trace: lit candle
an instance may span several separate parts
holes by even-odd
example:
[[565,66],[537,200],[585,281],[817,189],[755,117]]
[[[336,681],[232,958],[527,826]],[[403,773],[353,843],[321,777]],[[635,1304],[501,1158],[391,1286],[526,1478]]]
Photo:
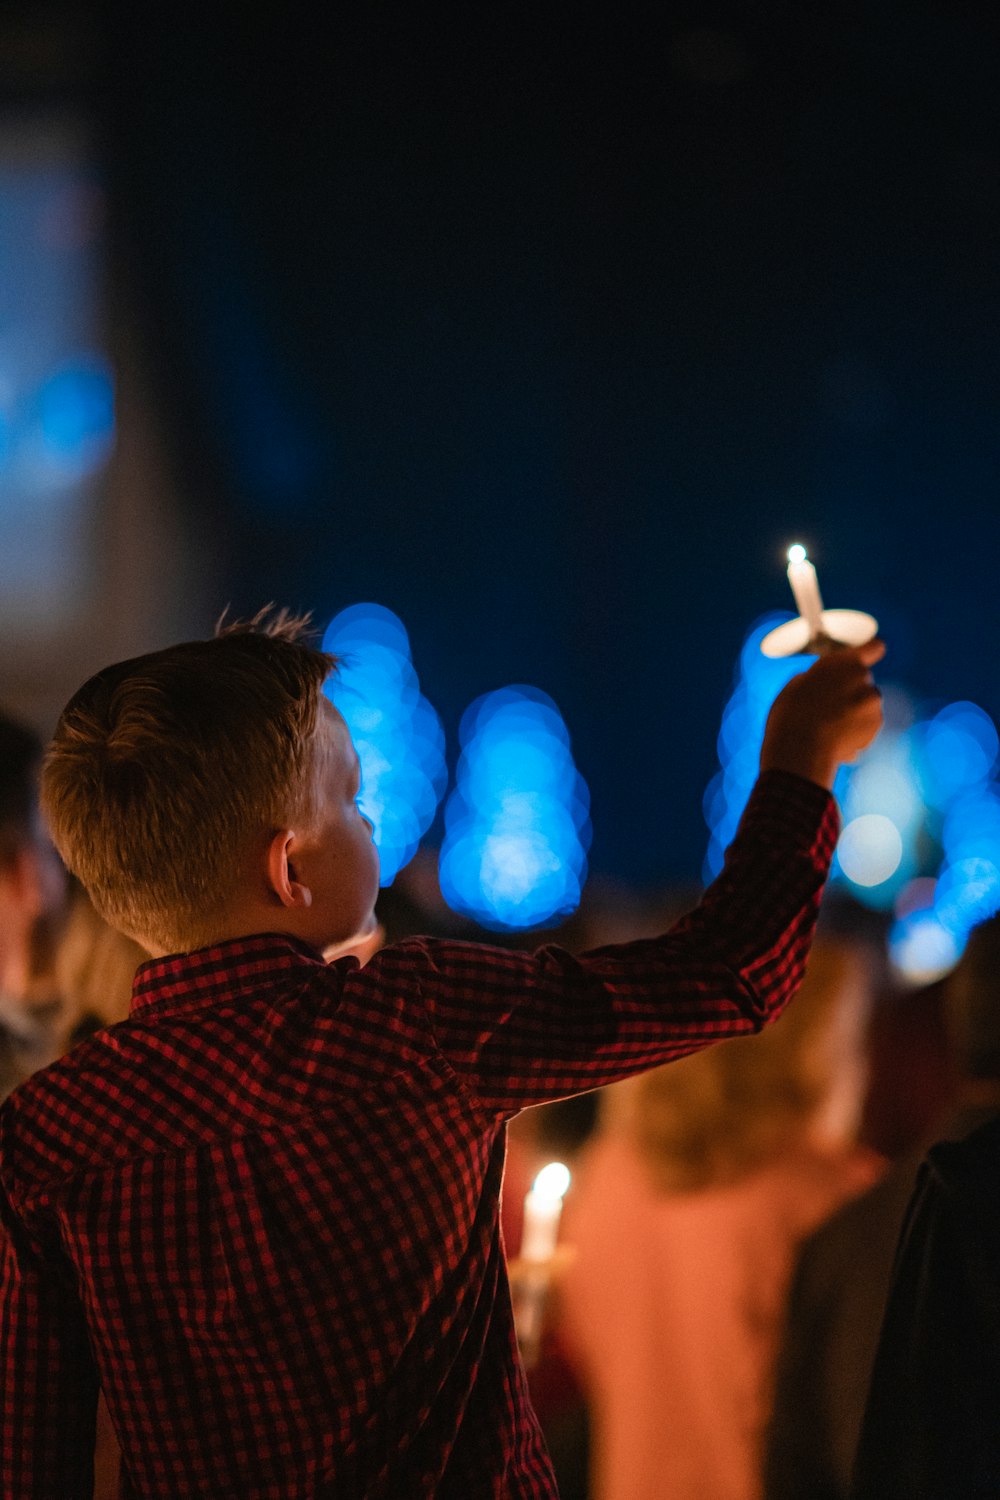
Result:
[[523,1261],[537,1264],[549,1261],[553,1256],[556,1245],[563,1198],[569,1185],[570,1173],[562,1163],[552,1162],[542,1169],[536,1177],[532,1188],[525,1198],[523,1227],[520,1256]]
[[788,578],[800,616],[805,620],[809,628],[810,638],[814,639],[823,633],[821,614],[823,607],[818,585],[816,569],[808,559],[805,548],[798,543],[788,548]]

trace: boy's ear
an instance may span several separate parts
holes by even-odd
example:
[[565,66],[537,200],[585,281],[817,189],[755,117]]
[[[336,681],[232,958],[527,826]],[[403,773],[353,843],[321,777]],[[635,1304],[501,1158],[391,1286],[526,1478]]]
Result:
[[292,831],[282,830],[273,837],[268,848],[267,863],[268,883],[283,906],[290,909],[308,909],[312,903],[312,890],[296,878],[296,868],[293,851],[296,836]]

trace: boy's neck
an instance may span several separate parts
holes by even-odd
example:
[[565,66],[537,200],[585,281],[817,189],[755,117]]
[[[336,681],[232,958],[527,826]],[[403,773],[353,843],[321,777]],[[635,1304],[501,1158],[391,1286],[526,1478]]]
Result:
[[151,958],[157,959],[184,954],[267,935],[276,935],[290,937],[312,948],[329,962],[343,956],[356,955],[363,964],[383,944],[385,935],[374,914],[364,930],[346,939],[335,937],[329,941],[317,940],[314,935],[304,933],[294,924],[277,915],[260,914],[256,921],[231,921],[223,923],[209,935],[181,947],[168,949],[159,945],[143,944]]

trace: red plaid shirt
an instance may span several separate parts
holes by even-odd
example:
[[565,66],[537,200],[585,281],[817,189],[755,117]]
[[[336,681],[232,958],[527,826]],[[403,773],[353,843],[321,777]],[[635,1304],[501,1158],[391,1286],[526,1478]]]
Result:
[[519,1363],[497,1216],[507,1119],[525,1106],[596,1087],[761,1024],[782,1007],[799,982],[837,829],[833,800],[809,782],[770,772],[755,792],[725,868],[697,910],[665,936],[574,957],[552,946],[531,954],[418,938],[384,949],[363,970],[350,958],[330,966],[289,936],[265,935],[143,965],[136,978],[132,1018],[90,1039],[14,1093],[0,1113],[0,1409],[4,1500],[70,1500],[90,1496],[96,1394],[101,1385],[123,1449],[124,1493],[147,1500],[295,1500],[360,1497],[552,1500],[554,1480]]

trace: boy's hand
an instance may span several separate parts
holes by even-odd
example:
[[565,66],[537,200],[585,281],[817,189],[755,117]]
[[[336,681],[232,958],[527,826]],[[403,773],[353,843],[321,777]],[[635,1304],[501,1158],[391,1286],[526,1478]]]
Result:
[[876,638],[859,648],[842,648],[820,658],[809,670],[793,678],[777,697],[769,713],[761,754],[761,770],[778,769],[792,772],[831,789],[839,764],[854,759],[874,738],[882,724],[881,696],[869,671],[885,654],[885,644]]

